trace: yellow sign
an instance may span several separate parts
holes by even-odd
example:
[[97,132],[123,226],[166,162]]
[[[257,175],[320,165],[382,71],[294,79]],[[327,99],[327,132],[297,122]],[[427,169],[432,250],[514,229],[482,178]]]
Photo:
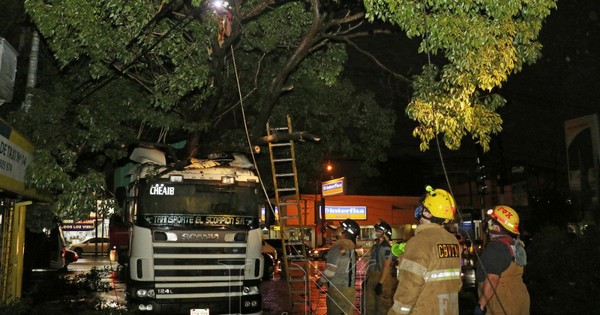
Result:
[[349,218],[355,220],[367,220],[367,206],[325,206],[325,220],[343,220]]
[[346,178],[343,177],[339,178],[324,182],[322,182],[322,196],[325,197],[340,195],[341,195],[345,194],[346,190],[345,179]]
[[25,187],[25,171],[28,166],[33,161],[34,147],[26,138],[13,128],[7,124],[4,120],[0,119],[0,190],[6,190],[21,195],[50,201],[49,197],[39,195],[36,191]]

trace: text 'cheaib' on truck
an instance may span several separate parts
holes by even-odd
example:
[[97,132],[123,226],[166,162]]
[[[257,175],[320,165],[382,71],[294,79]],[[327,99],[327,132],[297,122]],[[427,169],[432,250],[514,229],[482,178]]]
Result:
[[213,155],[205,159],[193,159],[187,166],[168,166],[163,152],[154,148],[140,148],[132,153],[131,159],[138,163],[129,173],[131,177],[127,197],[127,206],[123,217],[129,228],[129,247],[126,252],[128,304],[142,312],[169,314],[261,314],[261,298],[259,284],[263,271],[262,242],[259,220],[258,194],[259,180],[247,158],[239,154]]

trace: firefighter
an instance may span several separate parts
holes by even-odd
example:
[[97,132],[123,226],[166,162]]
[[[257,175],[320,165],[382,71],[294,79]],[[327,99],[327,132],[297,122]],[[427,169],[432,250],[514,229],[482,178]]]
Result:
[[364,314],[371,315],[377,315],[386,314],[392,305],[395,286],[395,278],[392,274],[392,262],[393,258],[389,241],[392,235],[392,230],[390,225],[382,220],[380,220],[374,225],[376,236],[375,242],[371,249],[371,253],[365,281],[363,287],[363,296],[362,300],[364,304]]
[[360,226],[350,218],[343,221],[338,229],[338,239],[331,247],[328,253],[325,269],[321,278],[317,280],[317,286],[320,287],[325,284],[328,286],[326,303],[328,315],[337,315],[344,314],[349,315],[354,314],[355,308],[355,298],[356,254],[355,252],[356,240],[360,232]]
[[528,291],[522,277],[527,260],[523,242],[519,239],[519,217],[515,210],[508,206],[500,205],[489,211],[490,219],[488,223],[488,235],[490,241],[482,253],[476,273],[478,288],[479,299],[473,314],[497,314],[528,315],[530,308],[530,299]]
[[415,218],[420,224],[415,231],[415,236],[407,241],[404,253],[399,267],[398,284],[394,297],[394,303],[388,314],[411,314],[415,315],[424,314],[459,314],[458,294],[462,285],[460,274],[460,246],[455,236],[447,231],[443,226],[454,218],[456,208],[454,198],[445,190],[433,188],[426,186],[427,192],[419,205],[415,210]]

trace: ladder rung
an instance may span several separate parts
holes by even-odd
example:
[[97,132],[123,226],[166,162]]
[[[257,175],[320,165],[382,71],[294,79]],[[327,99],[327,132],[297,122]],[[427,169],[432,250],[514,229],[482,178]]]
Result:
[[278,192],[291,191],[296,191],[296,188],[278,188],[277,190]]
[[280,174],[276,174],[276,177],[292,177],[296,174],[292,173],[284,173]]
[[274,164],[275,163],[280,162],[290,162],[294,160],[291,158],[282,158],[280,159],[273,159]]
[[283,142],[285,143],[270,143],[271,147],[276,147],[291,146],[291,143],[287,142]]
[[289,128],[287,127],[272,127],[274,128],[270,128],[269,130],[274,131],[289,130]]
[[[304,282],[307,280],[303,278],[299,279],[288,279],[289,282],[293,282],[296,283],[300,282]],[[296,290],[296,292],[304,292],[304,290]]]
[[297,215],[293,215],[289,216],[280,216],[280,219],[287,219],[294,218],[298,218],[301,216]]
[[[290,271],[303,271],[304,273],[305,269],[304,268],[299,266],[293,265],[289,265],[288,267]],[[301,276],[304,277],[304,274]],[[288,278],[290,278],[289,276]]]

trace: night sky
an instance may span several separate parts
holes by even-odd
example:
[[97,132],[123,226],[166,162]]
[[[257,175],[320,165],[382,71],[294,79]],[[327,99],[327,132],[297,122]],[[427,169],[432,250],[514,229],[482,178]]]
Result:
[[[560,0],[557,7],[546,20],[539,38],[543,46],[542,56],[535,65],[525,65],[520,73],[511,75],[508,82],[498,91],[507,100],[507,104],[499,111],[504,121],[503,132],[493,138],[491,150],[483,157],[497,164],[500,158],[505,165],[528,165],[564,173],[557,178],[559,187],[567,185],[564,121],[600,112],[600,101],[598,95],[600,90],[600,4],[597,0]],[[356,51],[352,51],[346,72],[359,86],[376,91],[380,102],[394,106],[398,111],[397,134],[389,152],[391,161],[382,167],[385,173],[396,172],[407,175],[413,174],[418,186],[427,179],[428,170],[416,171],[419,167],[427,168],[440,163],[438,153],[433,142],[430,150],[424,154],[418,150],[418,141],[410,135],[415,123],[407,119],[404,113],[410,90],[407,84],[390,79],[384,71],[372,67],[373,63]],[[387,67],[408,77],[418,72],[426,57],[416,54],[416,44],[400,34],[391,36],[365,40],[357,43],[362,47],[377,47],[375,54]],[[469,138],[465,138],[461,150],[453,153],[443,147],[442,152],[450,169],[458,171],[472,168],[478,150]],[[415,180],[410,179],[409,184],[399,183],[393,194],[412,193]],[[401,175],[388,175],[389,179],[399,179]]]

